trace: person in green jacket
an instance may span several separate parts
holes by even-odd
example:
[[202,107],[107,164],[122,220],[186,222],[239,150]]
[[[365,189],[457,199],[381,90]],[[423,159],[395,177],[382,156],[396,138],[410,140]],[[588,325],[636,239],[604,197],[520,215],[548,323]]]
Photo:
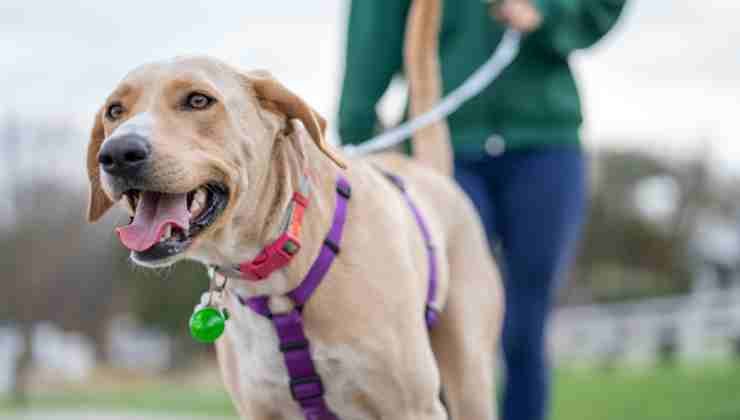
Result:
[[[501,413],[504,420],[539,420],[548,417],[549,372],[545,348],[546,326],[559,276],[572,260],[585,215],[587,196],[586,169],[579,138],[582,115],[578,92],[568,61],[570,52],[591,46],[612,29],[622,10],[626,0],[505,0],[494,3],[477,0],[444,1],[443,20],[440,35],[440,56],[444,95],[456,88],[493,53],[508,25],[526,32],[519,55],[499,79],[448,117],[455,159],[455,177],[477,207],[489,237],[497,243],[506,293],[506,311],[502,339],[506,372]],[[339,132],[344,143],[357,144],[375,135],[380,126],[375,108],[394,76],[401,74],[404,31],[410,0],[356,0],[351,3],[348,30],[344,81],[339,111]]]

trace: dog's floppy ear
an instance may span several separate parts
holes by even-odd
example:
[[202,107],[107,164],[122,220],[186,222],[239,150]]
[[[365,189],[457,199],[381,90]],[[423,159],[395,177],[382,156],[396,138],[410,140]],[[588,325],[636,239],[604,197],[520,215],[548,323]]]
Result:
[[90,186],[89,203],[87,217],[89,222],[95,222],[114,204],[108,197],[102,189],[100,179],[100,167],[98,161],[98,155],[105,136],[102,120],[104,110],[102,107],[96,114],[94,124],[87,149],[87,158],[86,156],[88,177]]
[[258,99],[269,101],[290,118],[296,118],[300,120],[308,131],[317,147],[328,157],[341,168],[346,169],[347,166],[344,160],[336,154],[326,142],[324,135],[326,125],[326,121],[303,100],[297,95],[284,86],[266,72],[253,72],[248,74],[248,78],[251,82]]

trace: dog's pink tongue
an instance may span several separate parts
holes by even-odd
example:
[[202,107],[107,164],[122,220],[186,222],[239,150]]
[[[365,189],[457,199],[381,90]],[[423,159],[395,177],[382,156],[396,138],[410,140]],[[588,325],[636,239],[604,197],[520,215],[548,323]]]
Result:
[[142,192],[132,224],[115,229],[123,245],[134,251],[143,251],[150,248],[161,239],[167,225],[171,224],[186,232],[189,225],[190,215],[187,206],[187,194],[171,194],[152,192]]

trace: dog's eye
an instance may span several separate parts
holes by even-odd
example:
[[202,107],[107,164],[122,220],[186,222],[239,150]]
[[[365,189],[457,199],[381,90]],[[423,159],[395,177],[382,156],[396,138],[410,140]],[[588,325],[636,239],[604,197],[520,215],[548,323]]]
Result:
[[211,106],[215,101],[215,99],[211,97],[201,93],[191,93],[186,99],[185,104],[185,108],[193,110],[202,110],[207,108]]
[[123,114],[125,110],[121,104],[119,103],[114,103],[109,106],[106,111],[106,118],[110,120],[110,121],[114,121],[120,118]]

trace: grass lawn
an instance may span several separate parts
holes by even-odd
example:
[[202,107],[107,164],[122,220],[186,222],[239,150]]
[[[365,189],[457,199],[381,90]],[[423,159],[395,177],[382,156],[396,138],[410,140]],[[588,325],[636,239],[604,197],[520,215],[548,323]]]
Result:
[[606,371],[562,370],[556,374],[554,396],[554,420],[740,420],[740,363],[727,364],[670,368],[666,367],[639,371],[626,371],[622,370]]
[[[97,390],[93,389],[63,391],[56,393],[46,392],[31,396],[29,404],[33,409],[63,409],[98,408],[115,411],[129,411],[171,414],[186,414],[190,416],[202,415],[204,419],[211,417],[236,417],[231,401],[225,391],[218,386],[215,390],[187,388],[175,385],[158,384],[142,386],[135,388]],[[7,401],[0,402],[0,419],[4,410],[16,411]]]
[[[609,371],[578,369],[561,369],[556,373],[554,395],[554,420],[740,420],[740,364],[726,364],[671,368],[667,367],[644,370],[615,370]],[[175,385],[145,385],[134,389],[69,391],[36,395],[30,402],[36,408],[57,409],[86,407],[166,413],[226,417],[235,415],[228,397],[220,388],[208,390],[183,388]],[[0,403],[0,418],[4,410],[12,410],[7,404]]]

